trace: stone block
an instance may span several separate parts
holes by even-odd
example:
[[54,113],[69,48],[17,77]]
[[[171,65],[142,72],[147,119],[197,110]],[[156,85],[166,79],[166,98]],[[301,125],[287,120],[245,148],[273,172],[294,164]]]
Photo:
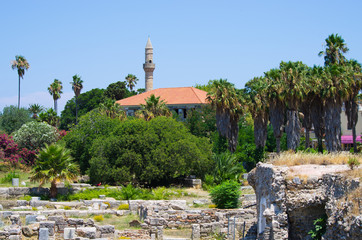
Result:
[[102,226],[98,226],[97,228],[101,233],[102,234],[114,234],[115,230],[115,227],[112,225],[104,225]]
[[48,230],[49,235],[52,236],[55,234],[55,222],[53,221],[43,221],[45,222],[40,222],[39,225],[40,230],[42,228],[47,228]]
[[37,233],[37,232],[33,230],[32,226],[23,226],[22,229],[22,234],[26,237],[31,237],[36,235]]
[[39,238],[37,239],[42,240],[48,240],[49,238],[49,229],[47,228],[40,228],[39,231]]
[[84,225],[84,221],[83,219],[73,218],[68,218],[67,223],[72,226],[80,226]]
[[7,238],[10,240],[22,240],[21,235],[12,235]]
[[33,224],[33,223],[37,222],[36,217],[37,219],[37,215],[26,215],[25,218],[25,225]]
[[75,228],[64,228],[64,239],[74,239],[75,237]]
[[12,215],[11,214],[10,219],[12,225],[17,225],[21,226],[21,222],[20,217],[19,215]]
[[31,200],[29,203],[31,207],[35,207],[36,208],[45,206],[49,204],[49,201],[37,200],[33,201],[35,200]]
[[28,201],[24,200],[17,200],[17,206],[19,207],[23,207],[28,205]]
[[62,215],[53,215],[55,216],[50,216],[48,217],[48,221],[54,221],[55,223],[55,225],[63,225],[67,224],[67,223]]
[[80,227],[76,229],[76,233],[78,236],[92,239],[96,238],[96,228],[94,227]]
[[[28,195],[29,193],[29,188],[17,187],[9,187],[9,195],[10,197],[14,197],[24,195]],[[19,184],[19,183],[20,182],[16,183]]]
[[38,215],[37,217],[36,215],[36,220],[37,222],[41,222],[46,221],[46,217],[43,215]]
[[200,225],[198,224],[192,224],[192,232],[191,239],[194,240],[200,240]]

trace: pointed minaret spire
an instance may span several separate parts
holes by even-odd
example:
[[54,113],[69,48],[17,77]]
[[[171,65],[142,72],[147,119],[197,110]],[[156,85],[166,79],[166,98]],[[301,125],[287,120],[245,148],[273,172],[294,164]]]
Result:
[[148,49],[153,49],[152,44],[149,37],[148,36],[148,40],[145,48]]
[[153,88],[153,72],[155,68],[155,64],[153,62],[153,48],[149,36],[148,39],[145,49],[145,63],[143,64],[143,68],[145,72],[145,90],[146,92],[152,90]]

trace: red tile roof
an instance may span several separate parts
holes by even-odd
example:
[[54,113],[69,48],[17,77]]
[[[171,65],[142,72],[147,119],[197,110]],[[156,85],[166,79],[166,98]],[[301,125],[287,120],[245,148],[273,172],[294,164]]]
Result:
[[145,99],[149,98],[153,93],[156,97],[160,96],[160,99],[165,101],[167,105],[193,104],[204,104],[208,102],[206,102],[207,92],[193,87],[181,87],[177,88],[162,88],[156,89],[140,94],[123,99],[119,100],[116,102],[122,106],[138,106],[141,104],[145,104]]

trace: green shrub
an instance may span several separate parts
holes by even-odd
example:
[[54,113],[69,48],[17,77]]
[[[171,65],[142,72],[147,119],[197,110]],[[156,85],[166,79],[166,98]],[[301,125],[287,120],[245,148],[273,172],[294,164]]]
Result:
[[101,215],[96,215],[96,217],[95,215],[93,219],[97,222],[102,222],[104,219],[105,218]]
[[20,177],[19,173],[15,172],[16,171],[11,171],[13,172],[10,172],[0,180],[1,183],[11,183],[13,178],[20,178]]
[[355,168],[353,167],[358,167],[360,164],[359,160],[357,158],[351,157],[353,158],[349,158],[348,162],[347,162],[349,166],[351,169],[352,170]]
[[70,210],[73,209],[69,206],[64,206],[64,210]]
[[120,206],[119,204],[118,210],[129,210],[129,204],[121,204]]
[[43,122],[29,122],[25,124],[18,130],[13,134],[14,141],[17,142],[20,148],[26,148],[30,150],[34,150],[43,148],[47,144],[49,145],[56,142],[59,138],[59,134],[55,128]]
[[228,180],[217,186],[212,189],[210,195],[213,203],[215,203],[217,207],[222,209],[237,208],[239,204],[240,190],[240,186],[237,182]]
[[23,108],[18,109],[18,107],[13,105],[5,107],[4,107],[3,111],[0,115],[0,129],[4,130],[7,134],[10,134],[17,130],[24,124],[30,121],[32,121],[31,116],[31,114],[27,109]]
[[313,225],[314,225],[314,229],[310,230],[308,233],[311,237],[314,240],[320,240],[325,232],[326,232],[326,224],[327,216],[323,216],[322,218],[317,218],[319,219],[314,220]]
[[135,181],[142,184],[155,185],[161,185],[170,183],[174,179],[188,175],[196,175],[202,177],[205,173],[209,171],[212,164],[210,157],[211,153],[211,146],[209,142],[206,138],[199,138],[189,133],[186,127],[182,124],[173,119],[164,117],[158,117],[148,121],[137,119],[133,119],[122,121],[114,130],[112,136],[100,135],[93,143],[91,150],[91,156],[89,173],[92,183],[101,183],[122,184],[128,182]]
[[19,200],[24,200],[29,201],[33,198],[32,197],[28,195],[24,195],[24,196],[19,198]]

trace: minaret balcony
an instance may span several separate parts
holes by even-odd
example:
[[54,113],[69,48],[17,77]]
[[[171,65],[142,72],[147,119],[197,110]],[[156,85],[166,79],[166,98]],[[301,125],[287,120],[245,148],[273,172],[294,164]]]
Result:
[[153,63],[144,63],[143,66],[144,69],[154,69],[155,68],[155,64]]

